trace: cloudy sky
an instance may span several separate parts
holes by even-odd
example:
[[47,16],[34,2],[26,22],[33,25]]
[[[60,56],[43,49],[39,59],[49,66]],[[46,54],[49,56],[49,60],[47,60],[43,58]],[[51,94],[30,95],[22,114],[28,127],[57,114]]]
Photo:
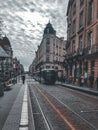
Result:
[[0,0],[0,19],[4,20],[3,21],[3,29],[10,41],[13,51],[14,57],[17,57],[24,66],[26,70],[32,62],[35,56],[35,51],[36,51],[38,46],[41,42],[43,34],[43,31],[47,23],[50,21],[52,24],[57,33],[58,38],[59,37],[63,37],[66,39],[67,26],[66,19],[66,12],[67,8],[68,0]]

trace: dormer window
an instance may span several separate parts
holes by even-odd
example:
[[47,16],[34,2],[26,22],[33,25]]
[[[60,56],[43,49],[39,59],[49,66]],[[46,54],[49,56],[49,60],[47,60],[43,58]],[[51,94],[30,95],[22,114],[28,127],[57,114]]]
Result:
[[57,35],[56,34],[56,32],[52,26],[53,25],[49,22],[46,26],[46,28],[44,30],[44,35],[47,34]]
[[46,44],[50,44],[50,39],[48,38],[47,37]]
[[47,34],[49,34],[49,28],[47,28]]

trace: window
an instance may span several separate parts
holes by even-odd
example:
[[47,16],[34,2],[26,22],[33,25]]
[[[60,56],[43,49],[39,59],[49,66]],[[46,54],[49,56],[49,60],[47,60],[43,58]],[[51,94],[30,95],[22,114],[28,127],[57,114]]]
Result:
[[83,35],[79,36],[79,49],[80,51],[83,47],[83,36],[81,36]]
[[91,24],[93,21],[93,0],[90,0],[88,10],[88,24]]
[[50,56],[48,55],[46,55],[46,62],[49,62],[50,60]]
[[49,53],[50,51],[50,39],[48,37],[46,40],[46,53]]
[[88,35],[88,44],[90,50],[92,47],[92,32],[89,32]]
[[49,67],[51,66],[46,66],[47,69],[51,68]]
[[83,10],[80,14],[79,23],[79,27],[83,26]]
[[72,33],[75,33],[76,29],[76,20],[74,20],[73,23]]
[[80,7],[84,4],[84,0],[80,0]]
[[74,3],[73,6],[73,15],[77,14],[76,13],[76,3]]
[[94,75],[94,73],[95,61],[91,61],[91,74]]
[[50,51],[50,46],[46,46],[46,53],[49,53]]
[[88,64],[87,60],[84,64],[84,69],[87,73],[88,69]]
[[56,57],[56,61],[58,61],[58,57]]
[[47,28],[47,34],[49,34],[49,28]]
[[58,45],[56,45],[56,48],[58,48]]
[[50,39],[48,37],[46,40],[46,44],[50,44]]
[[75,40],[73,40],[72,43],[72,51],[74,54],[75,50]]
[[55,69],[58,70],[58,67],[56,66],[55,65]]

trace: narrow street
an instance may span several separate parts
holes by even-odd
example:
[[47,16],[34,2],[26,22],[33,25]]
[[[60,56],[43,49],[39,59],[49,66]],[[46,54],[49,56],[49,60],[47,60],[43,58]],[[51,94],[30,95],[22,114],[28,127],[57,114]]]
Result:
[[98,130],[98,0],[48,0],[50,1],[42,0],[18,0],[1,0],[0,3],[0,130]]
[[[39,128],[43,130],[44,129],[61,130],[59,129],[66,130],[84,130],[82,129],[91,130],[97,130],[98,128],[98,123],[97,125],[98,119],[97,117],[98,113],[98,98],[96,97],[85,94],[72,90],[69,89],[60,85],[50,85],[38,84],[37,82],[33,81],[33,84],[31,80],[30,80],[29,84],[29,88],[31,100],[32,105],[33,115],[35,123],[35,130],[38,130]],[[42,121],[42,123],[39,122]]]
[[[0,98],[0,129],[5,130],[13,129],[16,130],[26,129],[29,130],[37,130],[41,129],[48,130],[46,129],[53,130],[61,130],[59,129],[66,130],[80,130],[84,129],[89,130],[97,130],[98,128],[98,97],[96,96],[89,95],[82,92],[81,92],[67,88],[60,85],[51,85],[41,84],[28,76],[27,75],[25,85],[22,84],[21,80],[15,85],[13,85],[11,90],[7,91],[5,91],[4,96]],[[27,101],[27,105],[25,104]]]
[[0,130],[29,130],[80,130],[97,130],[98,128],[98,96],[93,96],[88,94],[64,87],[60,85],[51,85],[41,84],[28,76],[26,76],[26,80],[25,84],[22,84],[21,80],[15,85],[13,85],[11,90],[7,91],[5,91],[4,96],[0,98]]

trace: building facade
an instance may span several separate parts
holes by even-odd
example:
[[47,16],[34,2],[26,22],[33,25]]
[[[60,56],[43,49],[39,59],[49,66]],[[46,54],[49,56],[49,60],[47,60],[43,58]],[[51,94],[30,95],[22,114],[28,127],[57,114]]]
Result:
[[67,43],[66,48],[67,54],[65,58],[65,64],[67,73],[67,77],[70,77],[70,75],[72,76],[74,83],[78,78],[78,83],[81,75],[81,74],[85,75],[85,73],[87,73],[88,81],[89,84],[89,77],[92,75],[94,78],[93,88],[97,86],[94,84],[98,75],[98,0],[69,0],[69,2],[67,12],[67,21],[68,25],[67,30]]
[[46,69],[50,68],[53,69],[51,68],[55,69],[64,74],[65,70],[63,63],[65,55],[65,50],[66,40],[65,42],[64,38],[60,38],[56,36],[56,32],[52,26],[53,25],[49,22],[46,26],[44,30],[43,37],[41,43],[38,47],[38,49],[37,49],[35,58],[32,64],[32,70],[30,66],[30,68],[33,72],[36,71],[40,70],[41,67],[41,69],[48,68]]
[[[0,40],[0,49],[1,47],[0,52],[1,56],[0,57],[0,83],[1,81],[3,82],[7,81],[12,78],[17,77],[17,76],[22,74],[24,71],[23,65],[21,65],[19,60],[16,59],[18,58],[13,58],[13,52],[10,41],[9,40],[7,37],[2,37]],[[4,56],[1,55],[5,54],[4,55]]]

